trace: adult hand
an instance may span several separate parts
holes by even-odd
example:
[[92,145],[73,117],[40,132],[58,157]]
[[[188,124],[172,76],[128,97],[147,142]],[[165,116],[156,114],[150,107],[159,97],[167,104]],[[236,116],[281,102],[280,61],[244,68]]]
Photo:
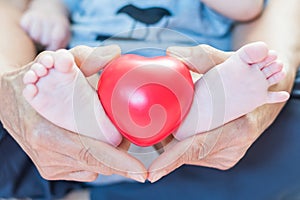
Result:
[[173,141],[164,147],[164,153],[157,158],[148,169],[149,173],[148,179],[152,182],[159,180],[162,177],[170,173],[179,167],[185,164],[210,167],[225,170],[232,167],[243,157],[250,146],[255,141],[259,134],[255,121],[252,118],[251,114],[249,114],[229,123],[224,126],[214,130],[196,135],[179,142],[173,139]]
[[[256,110],[221,127],[208,132],[198,134],[179,142],[174,140],[167,145],[164,145],[165,152],[156,159],[148,169],[149,173],[148,179],[152,182],[154,182],[173,171],[177,168],[184,164],[210,167],[225,170],[232,167],[244,156],[248,149],[261,134],[274,120],[282,107],[283,104],[279,104],[275,105],[266,105],[257,109]],[[182,48],[174,47],[169,49],[169,55],[179,57],[194,71],[200,73],[204,73],[216,64],[217,64],[225,60],[232,53],[224,53],[215,50],[211,47],[200,45],[201,46]],[[191,124],[188,126],[182,124],[181,131],[191,131],[189,127],[196,127],[196,124]],[[196,105],[194,102],[188,115],[195,115],[195,110],[197,111]],[[198,123],[197,119],[190,123]]]
[[[32,65],[28,65],[16,71],[2,75],[0,85],[0,94],[1,106],[0,119],[7,130],[32,160],[41,174],[45,179],[52,180],[92,181],[96,178],[98,174],[117,174],[131,178],[141,182],[145,180],[147,174],[146,170],[141,162],[131,156],[126,152],[102,142],[67,131],[52,124],[48,121],[40,116],[25,100],[22,95],[22,91],[24,87],[22,79],[24,74]],[[93,62],[91,59],[97,58],[98,61],[94,60],[100,65],[104,64],[108,62],[120,52],[118,51],[113,55],[107,55],[110,53],[109,48],[99,48],[95,51],[89,51],[94,53],[89,55],[88,60],[85,60],[87,53],[88,47],[80,47],[71,51],[78,62],[85,63],[83,67],[92,70],[89,64]],[[117,50],[114,46],[112,49]]]

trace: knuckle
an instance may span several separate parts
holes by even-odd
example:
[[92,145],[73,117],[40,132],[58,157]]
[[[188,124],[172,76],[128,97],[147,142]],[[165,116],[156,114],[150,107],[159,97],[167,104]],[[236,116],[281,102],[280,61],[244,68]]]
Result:
[[92,165],[94,164],[93,160],[94,160],[91,154],[90,153],[90,149],[88,148],[82,148],[80,151],[78,157],[79,155],[79,160],[84,162],[84,163],[88,165]]
[[191,143],[190,152],[192,152],[188,154],[191,156],[188,156],[188,160],[191,161],[199,161],[206,157],[209,153],[208,148],[206,144],[201,142],[201,143],[196,142],[192,144]]

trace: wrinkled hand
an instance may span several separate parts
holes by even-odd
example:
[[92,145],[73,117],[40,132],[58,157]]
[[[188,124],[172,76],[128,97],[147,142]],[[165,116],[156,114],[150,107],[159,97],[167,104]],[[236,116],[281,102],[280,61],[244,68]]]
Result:
[[245,154],[248,149],[256,139],[260,133],[257,133],[256,125],[249,114],[249,116],[244,116],[236,120],[229,123],[222,127],[209,132],[199,134],[178,142],[173,139],[173,141],[164,147],[165,152],[156,159],[149,168],[149,175],[148,179],[152,182],[154,182],[173,171],[179,167],[185,164],[210,167],[225,170],[234,166]]
[[[264,130],[273,121],[275,117],[269,117],[266,121],[261,113],[269,113],[265,110],[271,110],[269,106],[265,106],[260,108],[217,129],[207,132],[198,134],[179,142],[174,139],[168,144],[164,146],[164,153],[157,158],[148,169],[149,173],[148,179],[153,183],[182,165],[186,164],[210,167],[225,170],[234,166],[245,154],[248,149]],[[216,50],[211,47],[205,45],[201,45],[196,47],[175,47],[169,48],[169,55],[178,57],[188,65],[190,69],[198,73],[204,73],[209,70],[213,66],[222,62],[232,54],[230,53],[226,53]],[[182,124],[180,128],[184,133],[190,131],[190,127],[196,127],[195,123],[188,126]],[[195,115],[196,107],[193,107],[194,103],[188,115]]]
[[[22,80],[24,73],[30,68],[30,64],[14,72],[1,75],[0,90],[1,110],[0,119],[7,130],[32,160],[43,177],[49,180],[64,180],[87,181],[92,181],[96,178],[98,174],[119,174],[136,180],[142,182],[146,179],[147,174],[146,170],[140,161],[132,157],[126,152],[102,142],[70,132],[61,128],[57,127],[39,115],[25,100],[22,95],[22,91],[24,87]],[[87,47],[80,47],[70,51],[74,54],[77,63],[84,64],[83,67],[87,68],[85,74],[90,75],[94,73],[91,64],[95,65],[94,61],[103,66],[111,59],[115,57],[120,52],[116,52],[113,56],[108,54],[113,52],[106,48],[104,53],[100,48],[94,51]],[[90,56],[88,52],[93,52]],[[96,57],[98,61],[94,60]]]

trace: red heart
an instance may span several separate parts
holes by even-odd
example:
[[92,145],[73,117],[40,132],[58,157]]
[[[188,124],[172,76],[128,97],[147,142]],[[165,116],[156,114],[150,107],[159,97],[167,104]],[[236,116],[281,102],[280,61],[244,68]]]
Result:
[[136,55],[128,54],[120,57],[112,61],[103,71],[99,80],[98,87],[98,92],[99,98],[108,116],[122,134],[124,136],[133,143],[140,146],[149,146],[157,143],[172,133],[178,127],[188,111],[192,102],[194,89],[193,82],[188,68],[180,61],[172,57],[164,56],[152,58],[148,58]]

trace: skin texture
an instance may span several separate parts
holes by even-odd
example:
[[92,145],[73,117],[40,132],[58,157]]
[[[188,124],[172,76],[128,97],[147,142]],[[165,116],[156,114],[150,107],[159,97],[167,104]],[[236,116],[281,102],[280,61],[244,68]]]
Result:
[[[62,49],[61,50],[50,52],[43,52],[32,66],[30,70],[24,75],[23,82],[26,86],[23,92],[23,96],[38,113],[54,124],[65,129],[105,142],[114,146],[118,146],[122,142],[122,137],[105,113],[97,94],[95,90],[89,83],[81,70],[85,71],[85,68],[78,69],[73,56],[68,50]],[[117,45],[109,46],[94,48],[92,54],[98,54],[99,58],[91,65],[100,71],[107,63],[116,57],[120,57],[121,49]],[[96,64],[98,60],[104,63]]]
[[[9,3],[7,1],[1,0],[0,3],[0,23],[3,31],[0,32],[0,73],[14,70],[25,64],[29,63],[34,59],[36,55],[36,51],[34,45],[29,37],[24,32],[19,25],[19,21],[22,13],[21,11],[25,5],[26,2],[18,0],[13,1]],[[22,8],[16,8],[13,3],[17,3]]]
[[[122,149],[128,149],[128,144],[123,143],[117,149],[105,143],[94,140],[88,137],[79,137],[78,135],[55,126],[36,113],[28,103],[22,98],[18,98],[22,95],[24,74],[31,66],[32,62],[20,69],[19,68],[27,63],[33,61],[36,56],[36,51],[33,42],[21,28],[19,24],[22,13],[26,6],[27,1],[16,0],[14,1],[0,1],[0,21],[1,26],[5,31],[0,31],[0,78],[1,110],[0,117],[1,121],[12,136],[32,160],[44,178],[50,180],[64,180],[87,181],[93,181],[99,173],[104,174],[119,174],[143,182],[146,178],[146,170],[142,164],[134,158],[130,156]],[[108,61],[107,59],[99,59],[99,57],[103,57],[101,51],[94,51],[90,48],[81,46],[69,51],[74,55],[76,63],[82,70],[85,75],[90,76],[98,70],[90,66],[97,59],[98,64],[102,65]],[[95,148],[86,148],[87,143],[91,147]],[[55,146],[56,151],[53,151],[53,146]],[[122,163],[128,163],[127,167]]]
[[[192,137],[180,142],[174,140],[165,147],[165,152],[156,160],[152,164],[148,169],[149,173],[148,179],[153,183],[174,170],[184,164],[189,164],[201,166],[205,166],[225,170],[231,168],[244,156],[249,148],[264,131],[267,127],[271,125],[283,107],[284,103],[279,104],[265,105],[248,114],[221,127],[212,131]],[[294,25],[299,23],[300,7],[297,0],[291,0],[288,5],[284,0],[272,0],[269,4],[263,15],[255,21],[250,23],[237,26],[234,32],[234,46],[237,48],[247,43],[254,41],[262,41],[266,42],[270,49],[276,50],[285,67],[286,74],[286,78],[278,84],[272,87],[271,90],[276,91],[284,90],[289,91],[291,90],[299,63],[300,53],[299,51],[300,47],[300,29]],[[202,52],[202,46],[186,50],[192,54],[197,54],[198,50]],[[187,60],[192,59],[197,61],[197,58],[187,56]],[[225,53],[220,57],[225,58]],[[276,12],[280,9],[280,13]],[[227,56],[231,55],[228,52]]]
[[[9,104],[2,103],[0,117],[15,139],[32,159],[44,177],[49,179],[83,180],[92,181],[98,173],[108,174],[113,173],[119,173],[134,178],[133,175],[142,175],[142,179],[147,177],[143,167],[131,157],[125,156],[126,162],[131,162],[127,169],[138,172],[130,175],[126,172],[107,167],[92,156],[90,151],[83,148],[78,136],[53,126],[55,133],[59,136],[54,138],[47,132],[53,125],[47,123],[20,98],[22,89],[22,73],[30,67],[1,77],[1,97],[5,96],[9,103],[15,102],[14,107],[9,109],[4,106]],[[183,164],[190,164],[206,166],[221,169],[227,169],[235,165],[245,154],[247,150],[251,145],[275,119],[284,104],[277,104],[269,106],[264,106],[216,130],[189,138],[179,143],[173,140],[169,145],[165,147],[165,152],[149,167],[149,180],[154,182]],[[299,31],[295,26],[298,22],[300,12],[298,0],[291,0],[288,5],[285,0],[273,0],[262,17],[253,22],[246,25],[240,25],[236,28],[234,46],[239,47],[246,43],[259,40],[266,42],[270,49],[275,49],[284,63],[287,75],[284,81],[271,89],[275,91],[291,89],[297,67],[299,63]],[[35,54],[34,45],[18,25],[21,11],[12,7],[5,1],[0,1],[1,14],[7,17],[0,17],[2,27],[9,32],[0,32],[0,39],[5,38],[0,44],[0,53],[1,73],[7,72],[33,60]],[[84,138],[95,146],[102,145],[110,157],[103,157],[104,160],[112,157],[116,158],[111,163],[117,164],[118,158],[122,157],[123,162],[125,154],[103,143]],[[221,62],[231,54],[223,53],[217,55],[213,55],[209,53],[215,63]],[[76,49],[77,54],[75,58],[79,63],[90,62],[82,59],[89,53]],[[32,122],[38,122],[44,124],[40,130],[36,129]],[[19,114],[26,113],[27,121],[21,123]],[[55,144],[55,149],[64,148],[63,152],[53,152],[51,144]],[[89,69],[85,74],[93,74],[93,70]],[[60,144],[62,138],[66,138],[66,143]],[[72,159],[68,162],[64,160],[72,155]],[[14,43],[16,38],[20,39],[19,43]],[[20,128],[16,128],[15,124],[20,124]],[[65,146],[71,146],[67,151]],[[200,49],[194,48],[197,53]],[[64,166],[60,163],[69,163]],[[199,58],[203,63],[203,57]],[[33,140],[25,140],[26,137]],[[6,48],[9,43],[10,49]],[[190,59],[197,59],[192,56]]]
[[[252,111],[256,108],[267,103],[279,103],[274,99],[285,101],[289,98],[288,92],[271,92],[267,89],[272,85],[278,83],[284,76],[282,63],[276,60],[276,56],[275,52],[269,51],[266,45],[262,42],[255,42],[245,45],[237,51],[224,62],[214,67],[203,75],[200,79],[195,82],[195,90],[194,99],[190,111],[178,129],[173,134],[177,140],[181,140],[190,136],[214,129],[228,122],[238,118]],[[201,73],[201,65],[190,63],[195,69],[199,69],[197,73]],[[184,57],[182,60],[186,60]]]
[[[23,80],[24,73],[31,67],[32,62],[22,68],[9,73],[6,73],[1,76],[0,90],[2,106],[0,118],[5,127],[32,160],[38,169],[40,173],[45,179],[52,180],[65,180],[88,181],[92,181],[96,178],[98,174],[118,174],[143,182],[146,177],[146,170],[142,164],[136,159],[132,157],[120,147],[116,148],[105,143],[64,130],[55,126],[43,118],[34,111],[31,106],[24,101],[20,96],[24,87]],[[80,46],[72,52],[81,53]],[[98,54],[97,61],[105,62]],[[91,66],[85,65],[82,69],[83,71]],[[88,49],[83,48],[84,52]],[[91,48],[88,51],[93,52]],[[15,102],[13,105],[11,102]]]
[[246,21],[254,19],[256,17],[262,12],[263,8],[263,0],[246,0],[242,1],[236,0],[202,0],[203,3],[215,10],[219,13],[231,19],[239,21]]
[[[23,8],[14,6],[14,2],[0,1],[0,14],[7,17],[1,17],[0,22],[4,31],[0,32],[0,52],[1,82],[0,86],[1,100],[1,108],[0,119],[6,128],[35,164],[43,177],[49,180],[64,180],[87,181],[93,181],[99,173],[104,174],[119,174],[143,182],[146,178],[146,170],[140,162],[120,149],[127,149],[128,145],[121,144],[118,149],[114,148],[108,144],[91,139],[87,137],[80,137],[76,134],[54,126],[35,112],[24,100],[23,98],[19,98],[24,87],[22,81],[24,74],[31,67],[31,63],[20,69],[17,69],[35,59],[36,52],[34,44],[21,28],[19,23]],[[103,57],[101,51],[94,51],[90,48],[82,46],[71,50],[77,64],[86,76],[94,74],[98,69],[89,66],[94,63],[96,58],[99,65],[105,64],[108,60],[98,58]],[[26,6],[26,1],[18,1],[15,3],[24,3]],[[86,148],[87,142],[90,147],[94,146],[96,148]],[[26,119],[20,113],[26,113]],[[53,149],[54,145],[56,150],[54,153]],[[128,163],[127,167],[122,163]],[[6,48],[9,44],[10,48]]]

